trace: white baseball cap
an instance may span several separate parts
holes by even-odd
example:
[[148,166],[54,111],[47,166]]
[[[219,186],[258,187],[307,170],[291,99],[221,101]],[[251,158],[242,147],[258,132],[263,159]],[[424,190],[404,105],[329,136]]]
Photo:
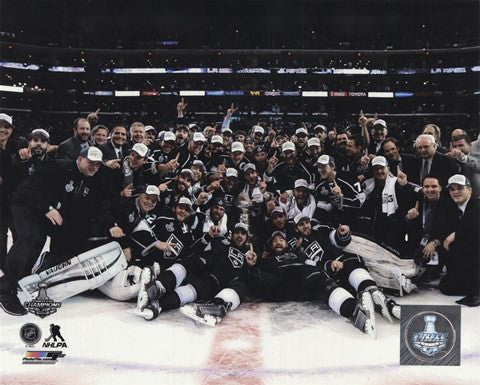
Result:
[[328,129],[323,125],[319,125],[321,124],[317,125],[314,127],[314,131],[317,132],[320,130],[324,132],[328,132]]
[[160,192],[157,186],[153,185],[147,185],[145,189],[144,193],[148,195],[154,195],[159,196],[160,194]]
[[80,156],[81,156],[90,160],[90,161],[97,162],[102,162],[103,158],[103,154],[101,150],[98,148],[94,146],[90,146],[90,147],[84,149],[80,152]]
[[186,169],[182,169],[179,173],[180,174],[188,174],[192,179],[194,176],[194,174],[192,170],[185,168]]
[[240,223],[235,224],[234,229],[234,231],[238,229],[241,229],[245,231],[246,232],[248,232],[248,226],[244,223],[238,222]]
[[248,163],[246,164],[245,164],[243,168],[243,172],[246,173],[247,171],[247,170],[251,169],[256,170],[256,166],[252,163]]
[[387,162],[386,158],[382,156],[376,156],[372,161],[372,167],[379,166],[385,167],[388,165]]
[[297,224],[301,221],[300,220],[304,219],[305,218],[309,220],[309,222],[311,218],[308,216],[302,213],[297,214],[294,218],[294,223]]
[[145,125],[145,132],[152,131],[154,131],[156,134],[156,129],[152,126],[151,125],[147,125],[146,127]]
[[238,179],[238,171],[234,168],[227,168],[226,173],[226,177],[237,177]]
[[218,143],[223,144],[223,138],[219,135],[213,135],[211,138],[211,143]]
[[186,197],[181,197],[177,203],[177,205],[186,205],[190,207],[194,206],[193,205],[190,199]]
[[13,124],[13,120],[11,116],[4,113],[0,113],[0,120],[3,120],[7,122],[11,127]]
[[286,213],[284,209],[280,206],[276,206],[272,211],[270,215],[271,216],[272,216],[277,213],[280,213],[286,215]]
[[245,151],[245,149],[243,143],[239,142],[233,142],[231,146],[231,153],[239,151],[244,153]]
[[309,186],[306,180],[304,179],[297,179],[295,182],[294,187],[295,189],[303,187],[307,189],[309,189]]
[[448,188],[453,184],[457,184],[463,186],[471,186],[470,180],[464,175],[458,174],[456,174],[454,175],[448,179],[448,183],[447,188]]
[[261,133],[262,135],[266,132],[265,131],[263,127],[258,125],[254,125],[253,128],[253,132],[256,133]]
[[40,135],[44,137],[48,140],[49,140],[49,134],[46,130],[42,129],[34,129],[31,133],[30,135],[31,137]]
[[310,138],[307,142],[307,147],[316,146],[320,147],[320,142],[319,138],[315,137],[314,138]]
[[333,158],[326,154],[322,154],[318,159],[316,163],[317,166],[319,164],[324,165],[334,165],[335,163]]
[[386,128],[387,126],[385,120],[381,119],[378,119],[374,121],[373,126],[380,125]]
[[308,135],[308,131],[304,128],[303,127],[301,128],[296,129],[295,134],[296,135],[302,134],[307,135]]
[[289,141],[288,141],[282,144],[282,152],[288,151],[288,150],[292,151],[296,151],[295,144],[293,142]]
[[144,158],[146,157],[149,151],[148,147],[145,144],[141,143],[137,143],[132,147],[132,151],[134,151],[139,155]]
[[206,168],[203,162],[204,161],[198,160],[194,160],[192,164],[192,166],[195,166],[201,168],[204,173],[206,170]]
[[202,134],[204,133],[196,132],[193,134],[193,138],[192,141],[195,142],[206,142],[206,137]]
[[172,132],[169,131],[165,132],[163,137],[163,141],[175,141],[176,139],[176,135]]

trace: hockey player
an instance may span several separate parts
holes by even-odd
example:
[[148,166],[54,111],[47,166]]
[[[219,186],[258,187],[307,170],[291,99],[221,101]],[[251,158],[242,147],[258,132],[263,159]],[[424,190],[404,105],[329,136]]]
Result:
[[272,191],[278,189],[281,193],[294,188],[295,181],[299,179],[303,179],[311,183],[313,182],[313,176],[298,158],[296,148],[293,142],[288,141],[282,144],[282,151],[284,158],[283,162],[278,163],[276,156],[270,158],[269,165],[264,174],[263,179],[271,185]]
[[147,267],[142,271],[141,288],[138,296],[137,305],[131,312],[148,320],[154,320],[160,312],[177,308],[193,301],[210,299],[220,290],[223,305],[233,309],[237,308],[246,295],[246,288],[243,280],[248,273],[249,266],[256,264],[256,255],[251,245],[247,247],[248,227],[242,223],[237,223],[233,229],[231,241],[219,235],[218,228],[212,226],[202,239],[205,251],[194,257],[178,262],[159,274],[158,267],[151,268]]
[[193,242],[193,237],[189,226],[186,222],[192,212],[192,202],[187,198],[181,197],[175,205],[170,216],[160,216],[151,224],[144,222],[138,225],[131,235],[132,243],[132,255],[139,256],[134,260],[134,264],[142,267],[151,265],[157,261],[163,269],[168,268],[176,262],[190,255]]
[[178,202],[181,197],[191,198],[189,191],[194,175],[190,169],[186,168],[181,170],[175,178],[161,184],[159,187],[161,195],[160,196],[160,205],[164,210],[166,215],[168,216],[172,209]]
[[[360,208],[365,200],[365,195],[361,192],[357,191],[353,186],[344,179],[338,178],[335,165],[335,161],[333,157],[328,155],[321,155],[318,159],[316,163],[318,167],[318,173],[321,179],[315,190],[315,197],[317,201],[317,209],[314,217],[326,224],[337,224],[341,221],[349,223],[357,217],[355,213]],[[358,184],[361,191],[360,183]]]
[[285,211],[289,220],[293,219],[297,214],[301,213],[312,218],[315,212],[316,208],[316,203],[315,199],[311,193],[309,185],[305,179],[299,179],[294,182],[294,187],[293,194],[288,195],[285,202],[282,195],[279,200],[280,205]]
[[[317,266],[299,249],[292,250],[288,245],[284,234],[279,231],[274,233],[268,245],[269,253],[257,262],[258,271],[249,280],[253,294],[265,300],[274,301],[305,300],[318,300],[327,301],[331,309],[350,320],[356,328],[369,335],[376,337],[374,307],[371,295],[368,291],[361,292],[358,301],[348,292],[340,287]],[[230,310],[234,310],[234,304],[230,305],[220,292],[209,304],[199,304],[187,305],[182,311],[190,317],[204,322],[210,325],[218,323],[226,314]]]
[[370,292],[377,311],[390,322],[392,322],[391,314],[398,319],[400,318],[400,310],[398,305],[392,300],[388,301],[384,294],[382,293],[366,268],[361,257],[355,254],[343,252],[342,248],[346,247],[351,241],[351,234],[348,225],[340,225],[336,230],[328,226],[322,225],[318,225],[314,230],[309,217],[299,214],[294,219],[297,236],[297,241],[308,259],[308,263],[314,264],[318,264],[328,276],[334,279],[340,286],[345,288],[354,293]]

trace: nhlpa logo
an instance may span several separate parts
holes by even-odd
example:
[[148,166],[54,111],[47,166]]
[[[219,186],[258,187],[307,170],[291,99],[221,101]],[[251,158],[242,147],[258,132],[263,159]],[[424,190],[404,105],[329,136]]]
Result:
[[435,324],[437,317],[434,315],[426,315],[424,318],[425,323],[425,327],[423,332],[414,333],[412,340],[413,346],[424,354],[428,356],[434,356],[436,355],[447,346],[448,341],[449,333],[440,333],[436,331]]
[[[67,344],[66,344],[65,340],[60,332],[61,327],[52,323],[51,325],[50,323],[50,333],[49,337],[45,339],[45,341],[42,346],[44,348],[67,348]],[[56,340],[58,338],[60,341]],[[53,339],[53,341],[49,341]]]
[[240,268],[243,266],[244,260],[244,255],[237,249],[229,246],[229,250],[228,257],[234,268]]

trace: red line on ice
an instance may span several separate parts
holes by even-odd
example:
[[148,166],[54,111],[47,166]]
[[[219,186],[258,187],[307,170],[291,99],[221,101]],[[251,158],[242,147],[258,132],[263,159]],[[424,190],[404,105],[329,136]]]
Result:
[[218,372],[208,374],[203,378],[202,385],[259,385],[263,384],[260,375],[257,371],[263,367],[263,362],[261,352],[261,331],[259,326],[259,320],[260,316],[258,307],[252,307],[248,311],[242,310],[240,319],[240,312],[235,314],[229,314],[217,327],[207,364],[210,369],[231,370],[235,370],[235,374]]

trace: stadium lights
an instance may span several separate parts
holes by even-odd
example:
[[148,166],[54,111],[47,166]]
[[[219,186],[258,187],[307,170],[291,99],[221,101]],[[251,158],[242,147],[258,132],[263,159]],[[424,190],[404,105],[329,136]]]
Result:
[[368,97],[371,98],[392,98],[394,97],[394,93],[392,92],[368,92]]
[[184,90],[180,90],[179,95],[182,96],[204,96],[206,95],[206,91],[185,90]]
[[324,91],[302,91],[302,97],[328,97],[328,92]]
[[7,92],[22,93],[24,92],[24,88],[22,87],[14,86],[0,85],[0,91]]

